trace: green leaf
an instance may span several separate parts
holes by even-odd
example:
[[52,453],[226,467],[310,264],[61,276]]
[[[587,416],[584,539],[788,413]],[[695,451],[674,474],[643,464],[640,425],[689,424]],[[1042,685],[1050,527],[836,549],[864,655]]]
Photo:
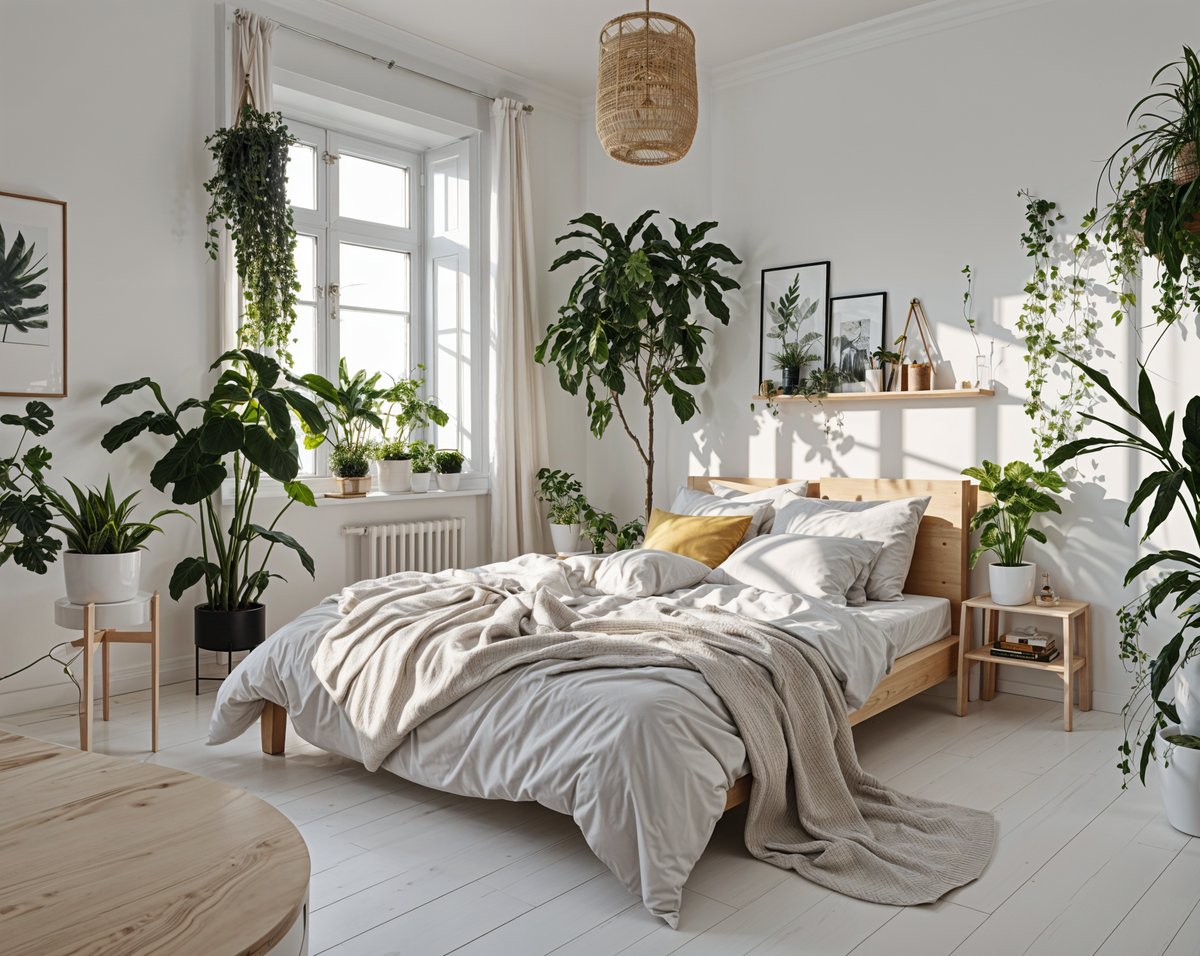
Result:
[[245,428],[237,416],[229,414],[215,415],[204,422],[199,431],[199,446],[203,452],[213,455],[222,456],[241,450]]
[[1186,474],[1184,470],[1180,469],[1172,473],[1160,483],[1142,539],[1144,541],[1169,517],[1177,502],[1177,497]]
[[304,568],[315,579],[315,564],[311,556],[295,538],[283,532],[266,528],[256,524],[247,524],[247,531],[260,538],[289,548],[297,553]]
[[290,481],[284,483],[284,488],[289,498],[309,507],[315,507],[316,503],[314,493],[308,485],[299,481]]
[[296,446],[293,442],[285,442],[275,438],[263,427],[247,427],[244,434],[243,449],[245,457],[269,476],[281,482],[289,482],[296,478],[299,470],[299,464]]
[[172,600],[178,601],[188,589],[206,577],[214,580],[220,576],[220,568],[200,557],[186,557],[176,565],[169,583],[169,592]]
[[141,414],[125,420],[109,429],[101,439],[101,446],[110,453],[132,440],[148,428],[157,415],[151,411],[145,411]]

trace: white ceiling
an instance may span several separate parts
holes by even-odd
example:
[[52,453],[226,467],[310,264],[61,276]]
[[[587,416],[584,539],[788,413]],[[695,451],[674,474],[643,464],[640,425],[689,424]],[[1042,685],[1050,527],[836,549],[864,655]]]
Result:
[[[332,0],[337,5],[575,96],[586,96],[593,88],[599,31],[608,19],[643,7],[632,0],[434,0],[430,3],[404,0]],[[697,55],[701,69],[710,69],[861,22],[921,5],[926,0],[653,0],[652,9],[676,15],[688,23],[697,36]]]

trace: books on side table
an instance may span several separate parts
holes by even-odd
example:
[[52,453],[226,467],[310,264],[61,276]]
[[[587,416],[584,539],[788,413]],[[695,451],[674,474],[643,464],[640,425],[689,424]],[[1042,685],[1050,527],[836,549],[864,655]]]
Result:
[[1058,657],[1059,653],[1054,636],[1031,627],[1007,633],[991,646],[990,652],[992,656],[1047,663]]

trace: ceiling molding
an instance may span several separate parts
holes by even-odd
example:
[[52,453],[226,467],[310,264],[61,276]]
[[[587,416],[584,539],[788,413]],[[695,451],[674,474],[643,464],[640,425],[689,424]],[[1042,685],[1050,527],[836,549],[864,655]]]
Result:
[[816,64],[972,23],[1017,10],[1049,3],[1054,0],[934,0],[928,3],[810,38],[711,69],[714,90],[726,89],[791,72]]

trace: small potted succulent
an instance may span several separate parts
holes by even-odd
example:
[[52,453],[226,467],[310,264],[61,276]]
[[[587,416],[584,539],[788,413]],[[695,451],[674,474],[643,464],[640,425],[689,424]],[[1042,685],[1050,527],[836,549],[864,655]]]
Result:
[[434,464],[437,474],[437,484],[439,489],[445,491],[455,491],[459,489],[462,469],[465,462],[465,457],[462,452],[454,449],[443,449],[434,453]]
[[344,444],[337,444],[331,452],[329,458],[329,467],[338,484],[338,495],[342,497],[364,497],[370,489],[371,481],[369,473],[370,469],[369,462],[363,450]]
[[578,552],[581,532],[581,518],[588,505],[582,493],[582,485],[573,473],[558,469],[543,467],[535,474],[539,485],[535,496],[548,505],[548,518],[553,546],[557,554],[569,554]]
[[414,440],[409,446],[412,473],[411,482],[411,490],[416,493],[424,493],[429,491],[436,450],[432,444],[421,440]]
[[379,491],[393,494],[411,492],[412,476],[411,453],[407,442],[400,439],[392,439],[379,442],[372,446],[371,453],[378,469]]

